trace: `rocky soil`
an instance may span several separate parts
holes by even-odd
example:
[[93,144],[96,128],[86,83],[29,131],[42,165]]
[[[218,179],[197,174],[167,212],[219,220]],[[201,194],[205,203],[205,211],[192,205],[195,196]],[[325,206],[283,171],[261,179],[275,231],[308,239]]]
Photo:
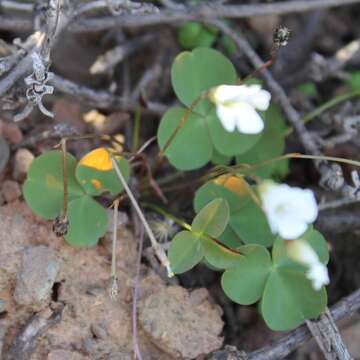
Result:
[[[119,292],[115,301],[109,297],[110,271],[110,231],[97,247],[85,250],[72,248],[52,233],[50,224],[35,217],[21,200],[10,201],[0,207],[0,351],[4,360],[77,360],[94,359],[129,360],[133,358],[132,309],[133,290],[135,283],[137,247],[136,239],[124,223],[126,216],[120,216],[117,262]],[[179,286],[169,286],[147,266],[141,265],[137,314],[138,332],[137,340],[144,360],[197,359],[221,347],[223,342],[221,335],[223,325],[221,309],[210,300],[207,290],[201,289],[190,291]]]

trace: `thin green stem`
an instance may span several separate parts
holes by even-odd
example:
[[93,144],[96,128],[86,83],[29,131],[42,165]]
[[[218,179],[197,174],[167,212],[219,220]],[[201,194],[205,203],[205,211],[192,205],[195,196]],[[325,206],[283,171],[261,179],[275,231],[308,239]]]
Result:
[[253,166],[251,166],[251,169],[253,169],[264,166],[268,164],[286,159],[294,159],[299,158],[304,159],[321,160],[337,162],[349,164],[355,166],[360,167],[360,162],[358,161],[353,160],[344,158],[327,156],[315,155],[309,155],[298,153],[291,153],[268,160],[262,163],[257,164]]
[[[354,97],[356,97],[360,96],[360,91],[358,90],[356,91],[350,92],[336,97],[326,102],[312,111],[303,117],[300,121],[304,122],[302,123],[307,123],[311,121],[323,113],[343,102],[348,100]],[[286,131],[285,135],[287,136],[291,134],[294,130],[291,128]]]
[[61,142],[62,161],[63,173],[63,188],[64,196],[63,215],[65,217],[67,217],[68,196],[68,185],[67,170],[66,151],[66,139],[62,139]]
[[143,206],[155,211],[161,215],[168,218],[172,220],[180,226],[181,226],[186,230],[190,231],[194,234],[199,237],[203,237],[216,244],[223,249],[229,251],[234,254],[239,255],[243,255],[238,251],[233,249],[225,245],[218,240],[205,233],[201,232],[193,232],[192,229],[191,225],[169,213],[163,209],[153,204],[147,203],[142,203]]
[[111,271],[111,275],[113,278],[117,278],[116,273],[116,253],[117,233],[118,213],[119,201],[117,198],[114,202],[114,207],[113,226],[113,232],[112,251],[112,256]]
[[112,254],[111,271],[111,275],[112,283],[110,291],[110,296],[112,299],[116,299],[118,292],[117,276],[116,269],[116,255],[117,233],[118,215],[119,199],[114,200],[114,209],[113,224],[113,228],[112,249]]
[[201,100],[203,100],[208,94],[208,92],[204,92],[206,93],[201,93],[192,103],[188,109],[186,111],[184,115],[180,120],[177,126],[170,136],[168,140],[166,142],[163,148],[160,152],[159,154],[160,156],[164,155],[166,151],[180,130],[186,123],[190,115]]
[[355,166],[360,167],[360,162],[353,160],[344,158],[327,156],[307,155],[299,153],[289,153],[281,156],[270,159],[253,165],[243,164],[232,166],[223,167],[219,168],[219,167],[215,168],[207,177],[207,180],[222,175],[229,173],[233,173],[238,170],[242,175],[247,175],[247,171],[253,171],[264,166],[283,160],[290,159],[302,159],[321,160],[330,161],[349,164]]
[[[336,162],[343,163],[351,165],[358,167],[360,167],[360,162],[358,161],[353,160],[344,158],[327,156],[306,155],[300,154],[295,154],[292,154],[294,156],[289,156],[289,158],[297,158],[323,160]],[[291,154],[287,154],[290,155],[292,155]]]
[[360,96],[360,91],[352,91],[354,92],[347,93],[336,97],[332,99],[320,106],[316,109],[305,116],[302,119],[303,122],[306,123],[310,121],[321,114],[322,113],[335,106],[354,97]]
[[192,230],[191,225],[190,225],[184,221],[177,217],[169,213],[165,210],[161,208],[156,205],[149,203],[142,203],[142,205],[146,208],[148,208],[169,219],[173,220],[174,222],[185,229],[190,231]]
[[236,82],[240,85],[245,83],[252,78],[253,78],[259,74],[262,71],[274,64],[275,58],[270,58],[270,59],[265,62],[264,64],[257,69],[252,72],[252,73],[248,75],[243,79],[238,79],[238,82]]

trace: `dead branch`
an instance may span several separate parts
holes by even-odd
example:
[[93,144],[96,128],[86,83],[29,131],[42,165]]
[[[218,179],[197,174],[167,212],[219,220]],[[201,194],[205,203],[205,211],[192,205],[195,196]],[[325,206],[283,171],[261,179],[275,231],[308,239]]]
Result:
[[321,231],[325,231],[329,233],[334,234],[345,233],[350,231],[352,232],[359,229],[360,225],[359,220],[360,213],[359,210],[343,210],[341,211],[337,210],[329,211],[324,211],[324,215],[320,216],[316,224],[317,228]]
[[0,3],[0,9],[8,10],[12,10],[28,12],[32,12],[34,9],[35,4],[27,3],[22,3],[17,1],[7,0],[1,0]]
[[71,19],[65,12],[61,12],[61,17],[59,20],[60,14],[60,8],[50,0],[48,11],[45,12],[44,24],[39,32],[34,33],[30,38],[33,40],[33,47],[29,50],[25,56],[9,74],[0,80],[0,96],[3,96],[15,83],[19,79],[31,70],[33,63],[33,54],[40,51],[46,62],[48,59],[51,49],[59,35],[68,24]]
[[[95,90],[85,86],[77,84],[69,80],[63,78],[55,74],[51,82],[57,90],[69,95],[75,96],[87,103],[91,105],[96,106],[101,109],[108,109],[129,111],[133,111],[138,105],[138,103],[129,101],[123,97],[117,96],[106,90]],[[154,102],[147,102],[144,111],[145,114],[162,115],[167,109],[166,105]]]
[[311,333],[315,339],[325,357],[326,360],[352,360],[352,358],[344,343],[342,339],[339,331],[328,309],[326,309],[325,313],[321,315],[319,321],[315,321],[317,322],[307,320],[306,323]]
[[327,59],[321,55],[316,53],[312,55],[312,60],[307,69],[308,73],[310,68],[310,78],[318,82],[323,81],[327,78],[330,77],[338,76],[339,72],[355,57],[360,55],[360,39],[355,39],[343,47],[338,50],[335,55]]
[[[71,31],[82,32],[100,31],[116,27],[139,27],[163,24],[172,24],[192,20],[212,20],[222,18],[247,18],[255,16],[269,15],[273,14],[280,15],[312,11],[318,9],[322,9],[348,5],[359,3],[360,0],[315,0],[311,1],[305,0],[301,0],[289,2],[285,1],[269,4],[237,5],[224,5],[222,0],[214,4],[210,3],[199,6],[187,7],[183,8],[176,6],[169,6],[157,13],[152,13],[145,15],[138,15],[110,16],[86,18],[88,12],[107,9],[106,1],[102,0],[94,0],[94,1],[80,7],[74,13],[77,17],[77,21],[71,27]],[[8,30],[29,31],[33,30],[33,22],[26,18],[21,18],[4,16],[0,16],[0,29]],[[165,4],[169,4],[168,0]]]
[[146,15],[141,17],[137,16],[102,17],[87,19],[80,19],[73,27],[73,31],[98,31],[120,26],[125,27],[139,27],[169,23],[182,22],[192,20],[203,20],[203,21],[222,18],[245,18],[262,15],[268,15],[272,14],[283,15],[289,13],[294,13],[310,11],[318,9],[354,4],[360,2],[359,0],[314,0],[310,2],[306,0],[298,0],[300,1],[285,2],[285,1],[272,4],[232,5],[213,4],[209,3],[194,7],[186,8],[182,10],[167,9],[155,14]]
[[[306,325],[302,325],[301,327],[289,333],[273,343],[246,355],[243,351],[237,350],[233,347],[214,353],[210,359],[214,360],[278,360],[284,358],[306,342],[311,339],[311,334]],[[337,321],[346,317],[350,316],[360,309],[360,289],[359,289],[343,299],[331,308],[330,313],[334,320]]]
[[352,204],[359,203],[359,199],[346,198],[342,198],[342,199],[326,202],[320,203],[318,207],[319,209],[319,211],[329,210],[330,209],[334,209]]
[[34,315],[20,332],[17,336],[15,341],[6,355],[5,354],[4,360],[26,360],[30,359],[32,354],[36,347],[39,338],[50,328],[60,322],[62,317],[62,313],[64,309],[64,305],[60,305],[57,309],[53,311],[49,308],[46,309],[41,312]]
[[17,66],[6,76],[1,79],[0,82],[0,96],[3,96],[15,83],[20,77],[24,76],[27,71],[31,68],[32,61],[31,56],[27,55],[22,60],[18,62]]
[[90,71],[91,74],[98,74],[105,73],[112,70],[116,65],[135,52],[141,49],[156,39],[154,34],[145,34],[145,35],[135,38],[113,48],[109,50],[104,54],[97,58],[93,65],[91,66]]
[[34,27],[34,23],[32,19],[22,16],[20,17],[12,15],[0,15],[0,30],[12,31],[19,32],[27,32],[32,31]]

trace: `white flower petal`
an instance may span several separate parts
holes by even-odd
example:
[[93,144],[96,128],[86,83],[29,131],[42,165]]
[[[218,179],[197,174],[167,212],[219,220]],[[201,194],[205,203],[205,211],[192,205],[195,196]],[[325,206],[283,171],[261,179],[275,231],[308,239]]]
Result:
[[209,91],[209,98],[217,107],[217,114],[225,129],[230,132],[234,131],[235,125],[240,132],[246,134],[256,134],[261,132],[264,128],[264,124],[262,119],[255,109],[264,110],[268,108],[271,96],[266,90],[262,90],[260,85],[221,85]]
[[295,220],[297,219],[292,219],[289,217],[284,217],[282,218],[278,218],[278,233],[283,239],[292,240],[296,239],[300,236],[306,231],[308,226],[306,222],[300,221]]
[[315,221],[318,215],[318,209],[316,200],[314,194],[311,190],[307,189],[308,190],[302,190],[303,192],[302,201],[298,203],[301,208],[301,210],[305,216],[305,220],[309,223],[311,223]]
[[257,84],[252,84],[254,85],[243,85],[237,86],[236,92],[234,90],[234,94],[236,93],[236,99],[240,101],[244,101],[247,102],[251,101],[251,99],[255,97],[259,94],[261,90],[261,86]]
[[278,234],[285,239],[289,240],[295,239],[302,235],[306,230],[308,225],[315,221],[318,211],[315,197],[311,190],[306,190],[299,188],[294,188],[284,184],[267,183],[260,188],[260,194],[262,202],[262,206],[267,217],[270,228],[274,234]]
[[257,108],[260,110],[265,110],[268,108],[271,97],[271,95],[267,90],[262,90],[260,85],[255,84],[250,86],[246,85],[242,85],[237,87],[237,91],[234,91],[234,99],[240,102],[245,102],[252,106],[252,107]]
[[271,96],[271,95],[268,91],[264,90],[260,90],[260,92],[255,96],[251,99],[251,104],[257,109],[261,111],[263,111],[267,110],[270,104]]
[[221,85],[215,88],[211,93],[211,98],[216,104],[230,101],[237,102],[245,102],[251,104],[255,107],[259,106],[260,111],[265,107],[267,108],[269,102],[271,98],[271,94],[266,90],[262,90],[260,85],[255,84],[253,85]]
[[239,88],[241,88],[241,86],[231,85],[220,85],[212,92],[212,96],[215,103],[217,104],[226,102],[234,100],[236,100],[239,95]]
[[261,132],[264,128],[264,123],[262,119],[259,114],[255,111],[253,107],[246,103],[244,103],[236,107],[238,110],[236,120],[236,125],[239,132],[246,134],[257,134]]
[[319,257],[315,251],[307,241],[299,239],[301,240],[289,241],[286,244],[287,253],[290,258],[302,264],[306,265],[308,269],[306,273],[306,277],[311,281],[312,281],[312,285],[315,290],[320,290],[323,285],[327,285],[329,282],[329,277],[327,269],[325,265],[321,263]]
[[217,115],[221,122],[225,130],[229,132],[233,132],[235,130],[236,126],[237,112],[233,108],[228,106],[218,105],[216,109],[216,111]]
[[315,290],[320,290],[324,285],[328,285],[330,281],[329,278],[328,271],[325,265],[320,262],[310,267],[306,274],[306,276],[311,282],[312,280],[312,285]]
[[307,241],[299,239],[300,240],[288,241],[286,245],[287,251],[290,258],[296,261],[306,265],[311,266],[318,264],[320,261],[318,255],[312,247]]

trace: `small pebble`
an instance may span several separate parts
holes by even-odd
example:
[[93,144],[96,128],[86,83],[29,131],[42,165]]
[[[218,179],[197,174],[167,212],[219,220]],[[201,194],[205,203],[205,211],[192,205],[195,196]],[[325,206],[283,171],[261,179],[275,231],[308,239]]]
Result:
[[108,337],[107,334],[107,333],[104,327],[98,324],[92,324],[91,327],[91,331],[96,338],[101,339],[106,339]]
[[10,154],[10,151],[9,146],[5,138],[0,135],[0,173],[4,170],[8,162]]
[[1,299],[0,300],[0,314],[6,311],[7,303],[5,300]]
[[82,355],[79,353],[71,351],[59,349],[55,350],[52,350],[48,355],[47,360],[85,360],[86,358]]
[[3,134],[3,136],[7,139],[10,144],[16,145],[20,143],[23,139],[23,136],[21,131],[17,125],[12,123],[8,124],[5,123],[2,130]]
[[[129,224],[129,219],[126,213],[121,211],[119,213],[118,211],[117,222],[117,228],[120,229],[124,227]],[[108,221],[107,232],[113,233],[114,219],[114,210],[110,209],[107,210]]]
[[2,136],[3,135],[4,121],[0,119],[0,136]]
[[52,249],[41,245],[42,246],[29,247],[24,251],[21,270],[17,273],[15,290],[14,293],[14,300],[20,305],[45,306],[50,299],[52,288],[60,268],[60,264],[56,254]]
[[20,198],[21,194],[21,189],[19,185],[16,181],[10,180],[5,180],[2,185],[1,190],[3,197],[7,203],[9,203],[14,201]]
[[20,181],[24,179],[34,158],[34,156],[29,150],[24,148],[21,148],[16,151],[15,156],[15,160],[13,172],[13,178]]

